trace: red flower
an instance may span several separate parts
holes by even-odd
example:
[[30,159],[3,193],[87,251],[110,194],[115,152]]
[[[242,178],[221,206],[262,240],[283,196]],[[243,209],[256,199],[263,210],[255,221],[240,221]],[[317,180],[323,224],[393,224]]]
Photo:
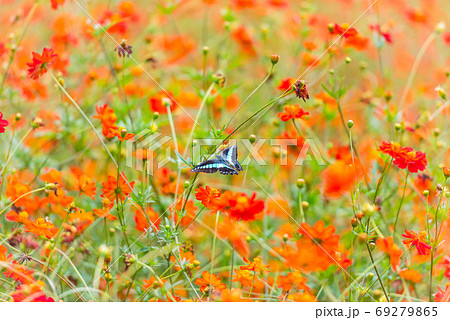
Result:
[[387,154],[394,158],[400,157],[407,152],[412,151],[413,149],[409,147],[403,147],[397,142],[393,142],[389,141],[387,142],[383,141],[378,150],[385,154]]
[[419,171],[423,171],[426,169],[427,161],[426,154],[420,151],[415,151],[410,147],[402,147],[399,143],[395,142],[384,142],[379,146],[379,150],[383,153],[387,154],[394,158],[393,163],[398,167],[402,169],[407,168],[411,173],[415,173]]
[[201,201],[202,204],[209,209],[215,209],[217,200],[220,197],[221,193],[220,191],[214,188],[209,188],[211,187],[207,186],[204,188],[200,186],[200,187],[196,189],[196,191],[195,196],[197,200]]
[[445,291],[438,287],[438,291],[435,295],[434,301],[437,302],[449,302],[450,300],[450,283],[447,283],[446,286]]
[[227,212],[230,216],[232,218],[236,220],[243,220],[245,221],[254,220],[256,215],[264,210],[264,201],[255,199],[257,194],[255,192],[250,198],[246,194],[238,192],[234,194],[230,191],[225,191],[218,200],[216,210],[221,211]]
[[42,290],[45,284],[39,280],[34,283],[19,285],[15,291],[11,293],[11,297],[13,298],[14,302],[54,302],[54,299],[46,296],[46,294]]
[[4,133],[5,132],[5,128],[9,125],[9,122],[7,120],[3,119],[3,113],[0,112],[0,133]]
[[56,10],[58,7],[59,6],[63,5],[65,1],[66,0],[51,0],[51,2],[52,8]]
[[350,38],[356,36],[358,33],[356,29],[354,28],[350,28],[350,27],[347,23],[343,23],[342,25],[335,24],[333,28],[331,33],[334,34],[344,35],[342,36],[345,38]]
[[305,115],[309,115],[309,112],[305,112],[299,105],[288,105],[286,106],[285,107],[285,112],[282,112],[278,113],[278,117],[279,117],[281,121],[287,121],[291,119],[299,118],[302,119]]
[[100,107],[98,106],[95,107],[98,114],[93,117],[94,119],[98,119],[101,121],[102,125],[102,132],[104,136],[108,138],[112,138],[113,136],[112,129],[116,129],[118,128],[115,124],[117,121],[117,116],[112,108],[111,108],[106,104]]
[[33,79],[38,79],[42,75],[46,73],[48,69],[47,68],[51,66],[55,60],[58,54],[55,54],[53,49],[49,48],[44,48],[41,55],[35,52],[32,53],[33,57],[33,61],[31,63],[27,63],[28,67],[29,67],[28,71],[28,75]]
[[404,245],[414,246],[416,247],[419,255],[428,255],[430,252],[431,247],[427,242],[427,234],[425,231],[421,231],[418,235],[413,231],[409,231],[405,229],[405,234],[402,234],[403,237],[407,238],[407,240],[403,240]]
[[371,25],[370,28],[371,30],[375,31],[380,35],[385,38],[386,42],[391,43],[392,43],[392,39],[390,33],[385,30],[385,28],[381,27],[377,24],[373,25]]
[[411,173],[416,173],[419,171],[423,171],[426,169],[427,161],[426,154],[420,151],[411,151],[407,153],[404,156],[396,158],[393,163],[399,167],[399,168],[403,169],[407,168]]
[[278,87],[279,90],[286,91],[291,89],[296,80],[295,78],[289,78],[291,77],[283,79],[282,78],[281,82]]

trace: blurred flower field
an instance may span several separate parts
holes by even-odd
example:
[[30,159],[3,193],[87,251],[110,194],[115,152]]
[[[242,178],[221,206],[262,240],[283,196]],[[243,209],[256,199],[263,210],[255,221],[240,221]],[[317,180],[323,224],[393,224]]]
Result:
[[450,188],[450,103],[448,99],[450,71],[450,3],[445,0],[149,0],[0,0],[0,172],[0,301],[139,301],[279,301],[348,301],[450,301]]

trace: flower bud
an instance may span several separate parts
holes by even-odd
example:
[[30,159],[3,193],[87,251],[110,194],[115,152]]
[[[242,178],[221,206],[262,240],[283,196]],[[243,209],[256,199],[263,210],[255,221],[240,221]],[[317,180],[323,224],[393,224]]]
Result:
[[159,112],[154,112],[153,115],[153,120],[157,120],[159,117]]
[[373,291],[372,296],[373,296],[375,300],[377,300],[381,298],[382,294],[381,290],[376,289],[376,290]]
[[205,55],[206,56],[209,52],[210,48],[208,46],[204,46],[202,50],[203,55]]
[[433,135],[436,137],[438,137],[440,135],[440,131],[439,128],[435,128],[433,131]]
[[446,26],[444,22],[440,22],[436,25],[435,30],[435,32],[438,34],[440,34],[445,30]]
[[384,94],[385,101],[388,102],[392,99],[392,91],[386,91]]
[[351,129],[353,127],[354,123],[352,120],[349,120],[347,123],[348,128]]
[[333,23],[329,23],[331,24],[328,24],[327,28],[330,33],[332,34],[334,32],[335,26]]
[[302,206],[304,210],[307,210],[308,209],[310,204],[308,204],[310,203],[306,201],[302,201]]
[[298,179],[296,183],[298,189],[300,189],[304,188],[305,184],[305,180],[303,179]]
[[184,188],[186,188],[187,189],[190,185],[190,181],[186,180],[185,182],[184,180]]
[[348,64],[352,62],[351,58],[350,57],[346,57],[345,59],[345,63]]
[[395,123],[395,130],[397,131],[401,130],[402,126],[400,123]]
[[39,128],[40,127],[44,126],[42,119],[38,117],[37,117],[33,119],[32,124],[32,128],[35,129]]
[[289,238],[288,234],[285,233],[283,236],[283,242],[287,243],[285,242],[287,242]]
[[226,78],[223,74],[219,73],[218,73],[213,76],[214,81],[219,87],[223,88],[226,80]]
[[424,196],[427,197],[429,196],[429,190],[424,190],[423,193]]
[[256,136],[253,134],[252,133],[249,137],[249,140],[251,144],[254,144],[256,140]]
[[438,93],[439,97],[445,101],[447,100],[446,91],[441,87],[439,86],[435,88],[435,91]]
[[367,273],[367,280],[370,281],[374,278],[374,274],[372,272],[368,272],[370,273]]
[[20,113],[16,113],[15,117],[15,121],[18,122],[22,119],[22,114]]
[[166,107],[166,108],[170,108],[171,104],[171,100],[168,98],[163,98],[161,101],[162,105]]
[[361,211],[360,211],[356,214],[356,218],[360,220],[362,220],[363,216],[364,218],[364,213]]
[[271,63],[274,65],[278,63],[280,58],[280,56],[276,54],[272,54],[271,57]]
[[351,217],[351,224],[354,229],[358,224],[358,220],[357,219],[353,217],[352,219]]

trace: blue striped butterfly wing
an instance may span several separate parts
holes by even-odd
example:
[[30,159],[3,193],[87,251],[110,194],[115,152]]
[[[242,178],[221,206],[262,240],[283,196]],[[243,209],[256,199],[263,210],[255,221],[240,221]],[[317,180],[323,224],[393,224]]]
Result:
[[219,173],[225,175],[234,174],[238,174],[238,172],[224,160],[220,158],[216,158],[208,160],[207,160],[194,167],[191,171],[194,172],[213,173],[219,171]]
[[227,161],[229,163],[238,171],[243,171],[243,169],[241,165],[239,163],[237,159],[237,148],[236,144],[225,149],[221,152],[220,157]]

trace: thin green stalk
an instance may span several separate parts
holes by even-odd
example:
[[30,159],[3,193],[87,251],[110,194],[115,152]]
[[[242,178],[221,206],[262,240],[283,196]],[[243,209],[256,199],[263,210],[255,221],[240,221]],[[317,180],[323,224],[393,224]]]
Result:
[[24,141],[29,134],[33,131],[33,128],[30,128],[21,139],[17,144],[9,156],[4,164],[4,165],[0,173],[3,175],[4,172],[6,172],[6,169],[8,165],[10,160],[11,160],[18,148]]
[[[430,273],[429,294],[429,301],[432,302],[432,281],[433,277],[434,259],[434,253],[438,239],[438,215],[440,206],[444,193],[445,189],[441,191],[441,193],[435,213],[435,236],[434,241],[432,245],[430,259]],[[445,187],[447,180],[447,179],[446,178],[444,185]]]
[[236,110],[228,121],[225,126],[225,129],[229,125],[235,116],[240,110],[247,102],[261,87],[270,77],[272,74],[275,64],[272,63],[269,73],[267,75],[262,81],[246,98]]
[[[216,239],[217,237],[217,229],[220,211],[217,211],[216,216],[214,234],[212,247],[211,258],[210,277],[209,279],[211,280],[214,268],[215,258]],[[209,298],[211,298],[211,290],[209,290]],[[209,284],[209,287],[211,287],[211,281]]]
[[408,170],[406,174],[405,181],[402,196],[396,215],[395,223],[394,224],[393,234],[393,238],[395,241],[396,229],[396,228],[399,216],[403,203],[405,195],[407,185],[408,175],[409,177],[409,172]]
[[47,264],[47,270],[48,270],[52,261],[55,249],[58,244],[59,239],[63,228],[67,220],[69,215],[69,211],[67,211],[62,223],[55,238],[53,246],[52,245],[52,250],[49,257]]

